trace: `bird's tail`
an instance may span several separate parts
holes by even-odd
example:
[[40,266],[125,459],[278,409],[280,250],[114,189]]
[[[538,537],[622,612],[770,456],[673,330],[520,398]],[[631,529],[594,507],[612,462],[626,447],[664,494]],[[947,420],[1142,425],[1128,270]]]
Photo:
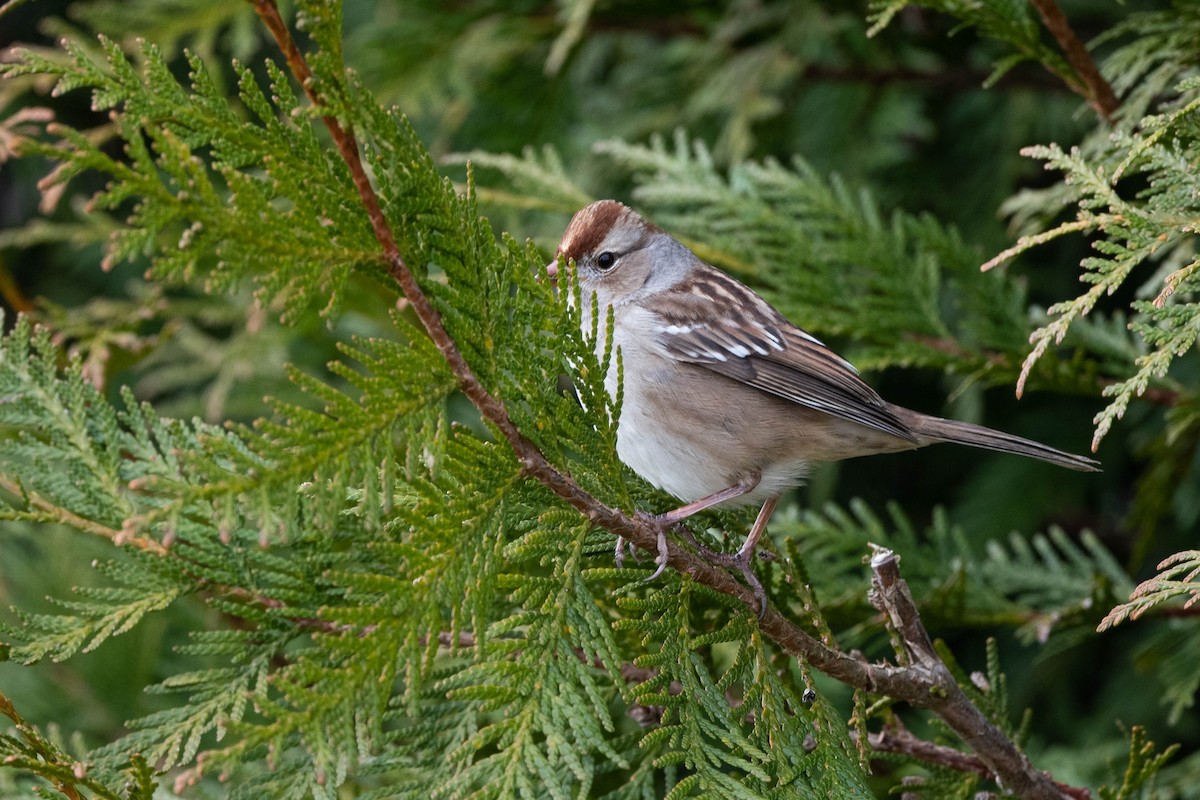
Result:
[[1038,442],[970,423],[934,417],[893,405],[888,408],[908,426],[922,444],[950,442],[1034,458],[1074,470],[1088,472],[1100,472],[1100,463],[1092,458],[1068,453]]

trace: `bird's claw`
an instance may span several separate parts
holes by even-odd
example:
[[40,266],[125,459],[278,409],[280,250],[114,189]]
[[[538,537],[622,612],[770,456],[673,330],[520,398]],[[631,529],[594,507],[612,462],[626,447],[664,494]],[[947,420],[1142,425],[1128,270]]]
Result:
[[775,558],[774,554],[764,550],[742,548],[735,554],[729,554],[713,550],[699,542],[691,532],[687,530],[686,537],[695,548],[700,556],[711,563],[721,566],[738,570],[752,591],[757,602],[759,620],[764,617],[767,606],[767,596],[762,583],[753,570],[753,562],[756,555],[765,559],[771,560]]
[[[657,579],[667,568],[669,553],[667,531],[672,528],[683,536],[696,550],[699,555],[711,563],[738,570],[753,593],[757,604],[759,618],[764,617],[767,607],[767,595],[762,583],[753,570],[754,556],[759,555],[765,559],[774,559],[774,554],[765,550],[759,551],[756,546],[744,547],[733,555],[715,551],[701,543],[686,525],[666,519],[664,515],[654,515],[639,511],[636,515],[638,519],[654,527],[657,534],[655,562],[657,566],[654,572],[644,580],[648,582]],[[633,553],[632,545],[622,537],[617,538],[615,558],[618,568],[623,565],[625,546]]]
[[668,564],[669,551],[665,528],[659,528],[656,541],[657,553],[655,560],[657,567],[655,571],[649,576],[645,578],[645,582],[651,582],[658,578],[664,571]]
[[632,542],[628,541],[623,536],[618,536],[614,550],[614,560],[617,567],[622,569],[626,553],[627,552],[636,559],[636,553]]
[[646,583],[658,578],[665,570],[668,564],[669,548],[666,534],[669,527],[663,517],[639,511],[637,515],[638,519],[649,524],[655,529],[657,534],[656,545],[657,554],[655,560],[657,568],[651,575],[644,579]]

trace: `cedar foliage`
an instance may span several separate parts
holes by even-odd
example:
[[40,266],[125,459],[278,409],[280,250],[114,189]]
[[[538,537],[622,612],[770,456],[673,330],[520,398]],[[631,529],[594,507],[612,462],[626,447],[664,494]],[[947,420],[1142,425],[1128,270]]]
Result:
[[[478,377],[543,452],[598,498],[629,511],[673,506],[614,459],[616,400],[602,389],[607,363],[579,330],[578,301],[536,279],[569,213],[595,196],[620,195],[843,351],[899,401],[933,411],[952,394],[953,412],[1078,450],[1090,415],[1107,473],[1094,481],[1016,459],[946,450],[825,469],[771,528],[780,559],[758,565],[774,603],[839,647],[891,658],[887,635],[867,601],[863,557],[873,542],[897,550],[933,635],[947,637],[971,699],[1057,779],[1111,798],[1194,797],[1200,763],[1190,712],[1197,689],[1195,486],[1200,423],[1196,391],[1197,75],[1200,17],[1189,4],[1091,13],[1092,49],[1121,103],[1109,123],[1077,96],[1094,97],[1024,3],[878,3],[855,11],[811,1],[605,8],[589,3],[435,6],[392,0],[370,10],[311,0],[295,8],[324,108],[310,108],[244,2],[81,4],[70,21],[43,22],[63,43],[9,54],[0,91],[0,158],[41,184],[49,216],[0,233],[7,305],[0,363],[0,593],[15,604],[0,633],[0,792],[18,798],[51,787],[68,796],[148,798],[170,786],[196,797],[871,797],[901,785],[930,797],[972,797],[995,784],[909,756],[869,751],[866,732],[904,723],[950,749],[962,745],[939,720],[836,685],[779,652],[744,606],[670,571],[649,584],[650,562],[612,562],[613,539],[523,475],[519,461],[457,393],[455,378],[399,298],[349,175],[319,120],[330,114],[352,127],[400,248]],[[744,531],[747,512],[717,511],[697,530],[715,545]],[[82,288],[35,277],[39,260],[73,272]],[[1014,408],[991,388],[1017,384],[1027,400]],[[64,668],[81,690],[53,690]],[[974,71],[966,89],[949,76],[963,65]]]

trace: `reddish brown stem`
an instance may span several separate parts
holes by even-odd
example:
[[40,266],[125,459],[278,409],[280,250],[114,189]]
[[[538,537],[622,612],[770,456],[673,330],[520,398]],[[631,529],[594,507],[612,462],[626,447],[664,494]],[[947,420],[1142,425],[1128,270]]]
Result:
[[909,669],[922,678],[923,690],[928,694],[921,703],[910,697],[885,693],[931,709],[941,717],[970,745],[993,776],[1015,795],[1028,798],[1061,798],[1063,794],[1047,774],[1033,767],[1024,753],[990,720],[968,698],[938,654],[922,622],[915,602],[899,570],[898,557],[890,550],[876,548],[870,562],[872,573],[871,601],[885,616],[900,638],[904,652],[898,654],[909,662]]
[[1101,74],[1090,53],[1071,27],[1067,18],[1055,0],[1030,0],[1040,14],[1047,29],[1059,45],[1072,69],[1084,85],[1081,92],[1105,121],[1110,122],[1120,104],[1111,86]]
[[[533,477],[593,523],[651,553],[657,553],[658,530],[647,521],[638,520],[597,500],[544,457],[539,448],[514,425],[504,405],[480,383],[404,260],[361,162],[357,140],[337,119],[327,115],[322,118],[350,172],[391,273],[431,339],[457,377],[460,390],[509,443],[527,476]],[[936,711],[975,751],[988,754],[983,757],[1004,784],[1024,797],[1048,800],[1062,798],[1043,774],[1033,769],[1017,746],[997,731],[963,695],[948,673],[932,682],[925,673],[891,665],[874,665],[829,647],[797,626],[771,606],[761,617],[760,629],[784,650],[849,686],[882,693]],[[758,608],[753,592],[722,569],[678,547],[670,547],[667,565],[712,589],[737,598],[750,609]],[[315,90],[312,73],[271,0],[252,0],[257,13],[272,32],[292,71],[315,106],[323,105]]]

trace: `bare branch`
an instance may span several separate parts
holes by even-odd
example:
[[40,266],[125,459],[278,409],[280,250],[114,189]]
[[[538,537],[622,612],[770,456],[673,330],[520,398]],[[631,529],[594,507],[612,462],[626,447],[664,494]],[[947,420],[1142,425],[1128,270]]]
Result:
[[872,583],[871,601],[888,619],[901,638],[913,672],[920,676],[916,682],[925,693],[924,702],[900,694],[886,693],[934,711],[974,750],[995,779],[1009,791],[1021,797],[1032,798],[1060,798],[1064,795],[1047,774],[1033,767],[1024,753],[970,701],[934,648],[906,582],[900,574],[897,555],[890,550],[873,546],[875,551],[871,559]]

